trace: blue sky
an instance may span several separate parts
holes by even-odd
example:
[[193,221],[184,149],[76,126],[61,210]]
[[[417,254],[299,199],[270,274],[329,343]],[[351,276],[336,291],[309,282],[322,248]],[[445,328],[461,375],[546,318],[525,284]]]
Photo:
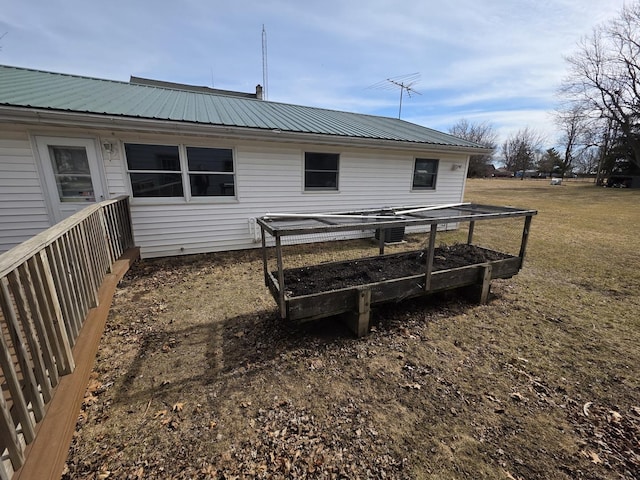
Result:
[[549,114],[557,101],[556,90],[566,71],[564,57],[574,51],[580,37],[589,34],[594,26],[618,14],[625,0],[428,0],[403,2],[375,0],[314,0],[156,1],[112,0],[105,2],[86,0],[0,0],[0,64],[128,81],[130,75],[249,92],[262,82],[262,25],[267,30],[268,100],[393,117],[398,116],[399,90],[369,88],[385,79],[420,72],[420,79],[412,86],[421,94],[403,98],[402,119],[444,131],[461,118],[492,123],[502,138],[527,125],[545,136],[549,145],[555,145],[557,135]]

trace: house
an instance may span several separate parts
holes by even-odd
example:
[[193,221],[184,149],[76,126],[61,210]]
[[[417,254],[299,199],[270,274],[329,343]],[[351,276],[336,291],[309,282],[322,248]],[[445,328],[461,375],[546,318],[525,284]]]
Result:
[[255,218],[270,212],[321,212],[405,205],[444,204],[462,201],[469,156],[487,151],[474,143],[398,119],[264,101],[259,87],[254,95],[134,78],[129,83],[0,65],[0,252],[5,251],[93,202],[129,194],[135,241],[144,257],[177,255],[256,247]]

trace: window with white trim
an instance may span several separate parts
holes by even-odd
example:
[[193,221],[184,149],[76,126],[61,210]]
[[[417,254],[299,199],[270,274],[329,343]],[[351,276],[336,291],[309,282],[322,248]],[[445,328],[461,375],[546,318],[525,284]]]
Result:
[[199,197],[206,196],[235,196],[235,185],[233,159],[233,154],[231,149],[196,147],[186,147],[186,151],[191,195]]
[[177,197],[186,199],[208,197],[235,197],[235,175],[232,149],[224,148],[196,147],[173,145],[161,145],[125,143],[126,159],[133,197],[138,198]]
[[432,190],[436,188],[436,184],[439,162],[437,159],[430,159],[416,158],[415,160],[412,190]]
[[178,146],[135,144],[125,144],[128,170],[132,188],[133,197],[182,197],[184,194]]
[[339,154],[329,153],[305,152],[304,181],[304,187],[305,191],[338,190],[339,166]]

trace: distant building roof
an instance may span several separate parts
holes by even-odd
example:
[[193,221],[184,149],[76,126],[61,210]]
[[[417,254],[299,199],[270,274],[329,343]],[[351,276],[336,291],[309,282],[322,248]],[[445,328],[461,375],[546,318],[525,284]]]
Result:
[[217,89],[205,86],[197,86],[172,82],[156,80],[133,76],[130,76],[130,84],[153,86],[176,89],[187,91],[237,97],[244,98],[256,98],[260,100],[262,99],[262,87],[258,84],[256,88],[256,93],[249,93]]
[[239,127],[297,133],[307,133],[350,138],[374,139],[472,149],[483,148],[477,144],[431,129],[398,119],[266,101],[221,93],[207,87],[189,88],[168,82],[159,82],[153,85],[148,81],[130,83],[0,65],[0,106],[4,106],[106,115],[222,126]]

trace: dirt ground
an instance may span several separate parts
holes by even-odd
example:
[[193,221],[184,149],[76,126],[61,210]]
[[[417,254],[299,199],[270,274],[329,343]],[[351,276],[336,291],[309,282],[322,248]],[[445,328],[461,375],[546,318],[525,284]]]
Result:
[[535,181],[469,181],[466,201],[536,208],[524,269],[510,280],[494,281],[489,305],[477,305],[453,296],[411,300],[374,309],[370,335],[356,340],[336,318],[297,327],[282,321],[264,283],[259,251],[250,251],[141,261],[125,276],[116,295],[77,426],[63,478],[112,479],[205,478],[556,479],[640,479],[640,261],[636,246],[640,235],[639,192],[602,189],[576,183],[558,187]]

